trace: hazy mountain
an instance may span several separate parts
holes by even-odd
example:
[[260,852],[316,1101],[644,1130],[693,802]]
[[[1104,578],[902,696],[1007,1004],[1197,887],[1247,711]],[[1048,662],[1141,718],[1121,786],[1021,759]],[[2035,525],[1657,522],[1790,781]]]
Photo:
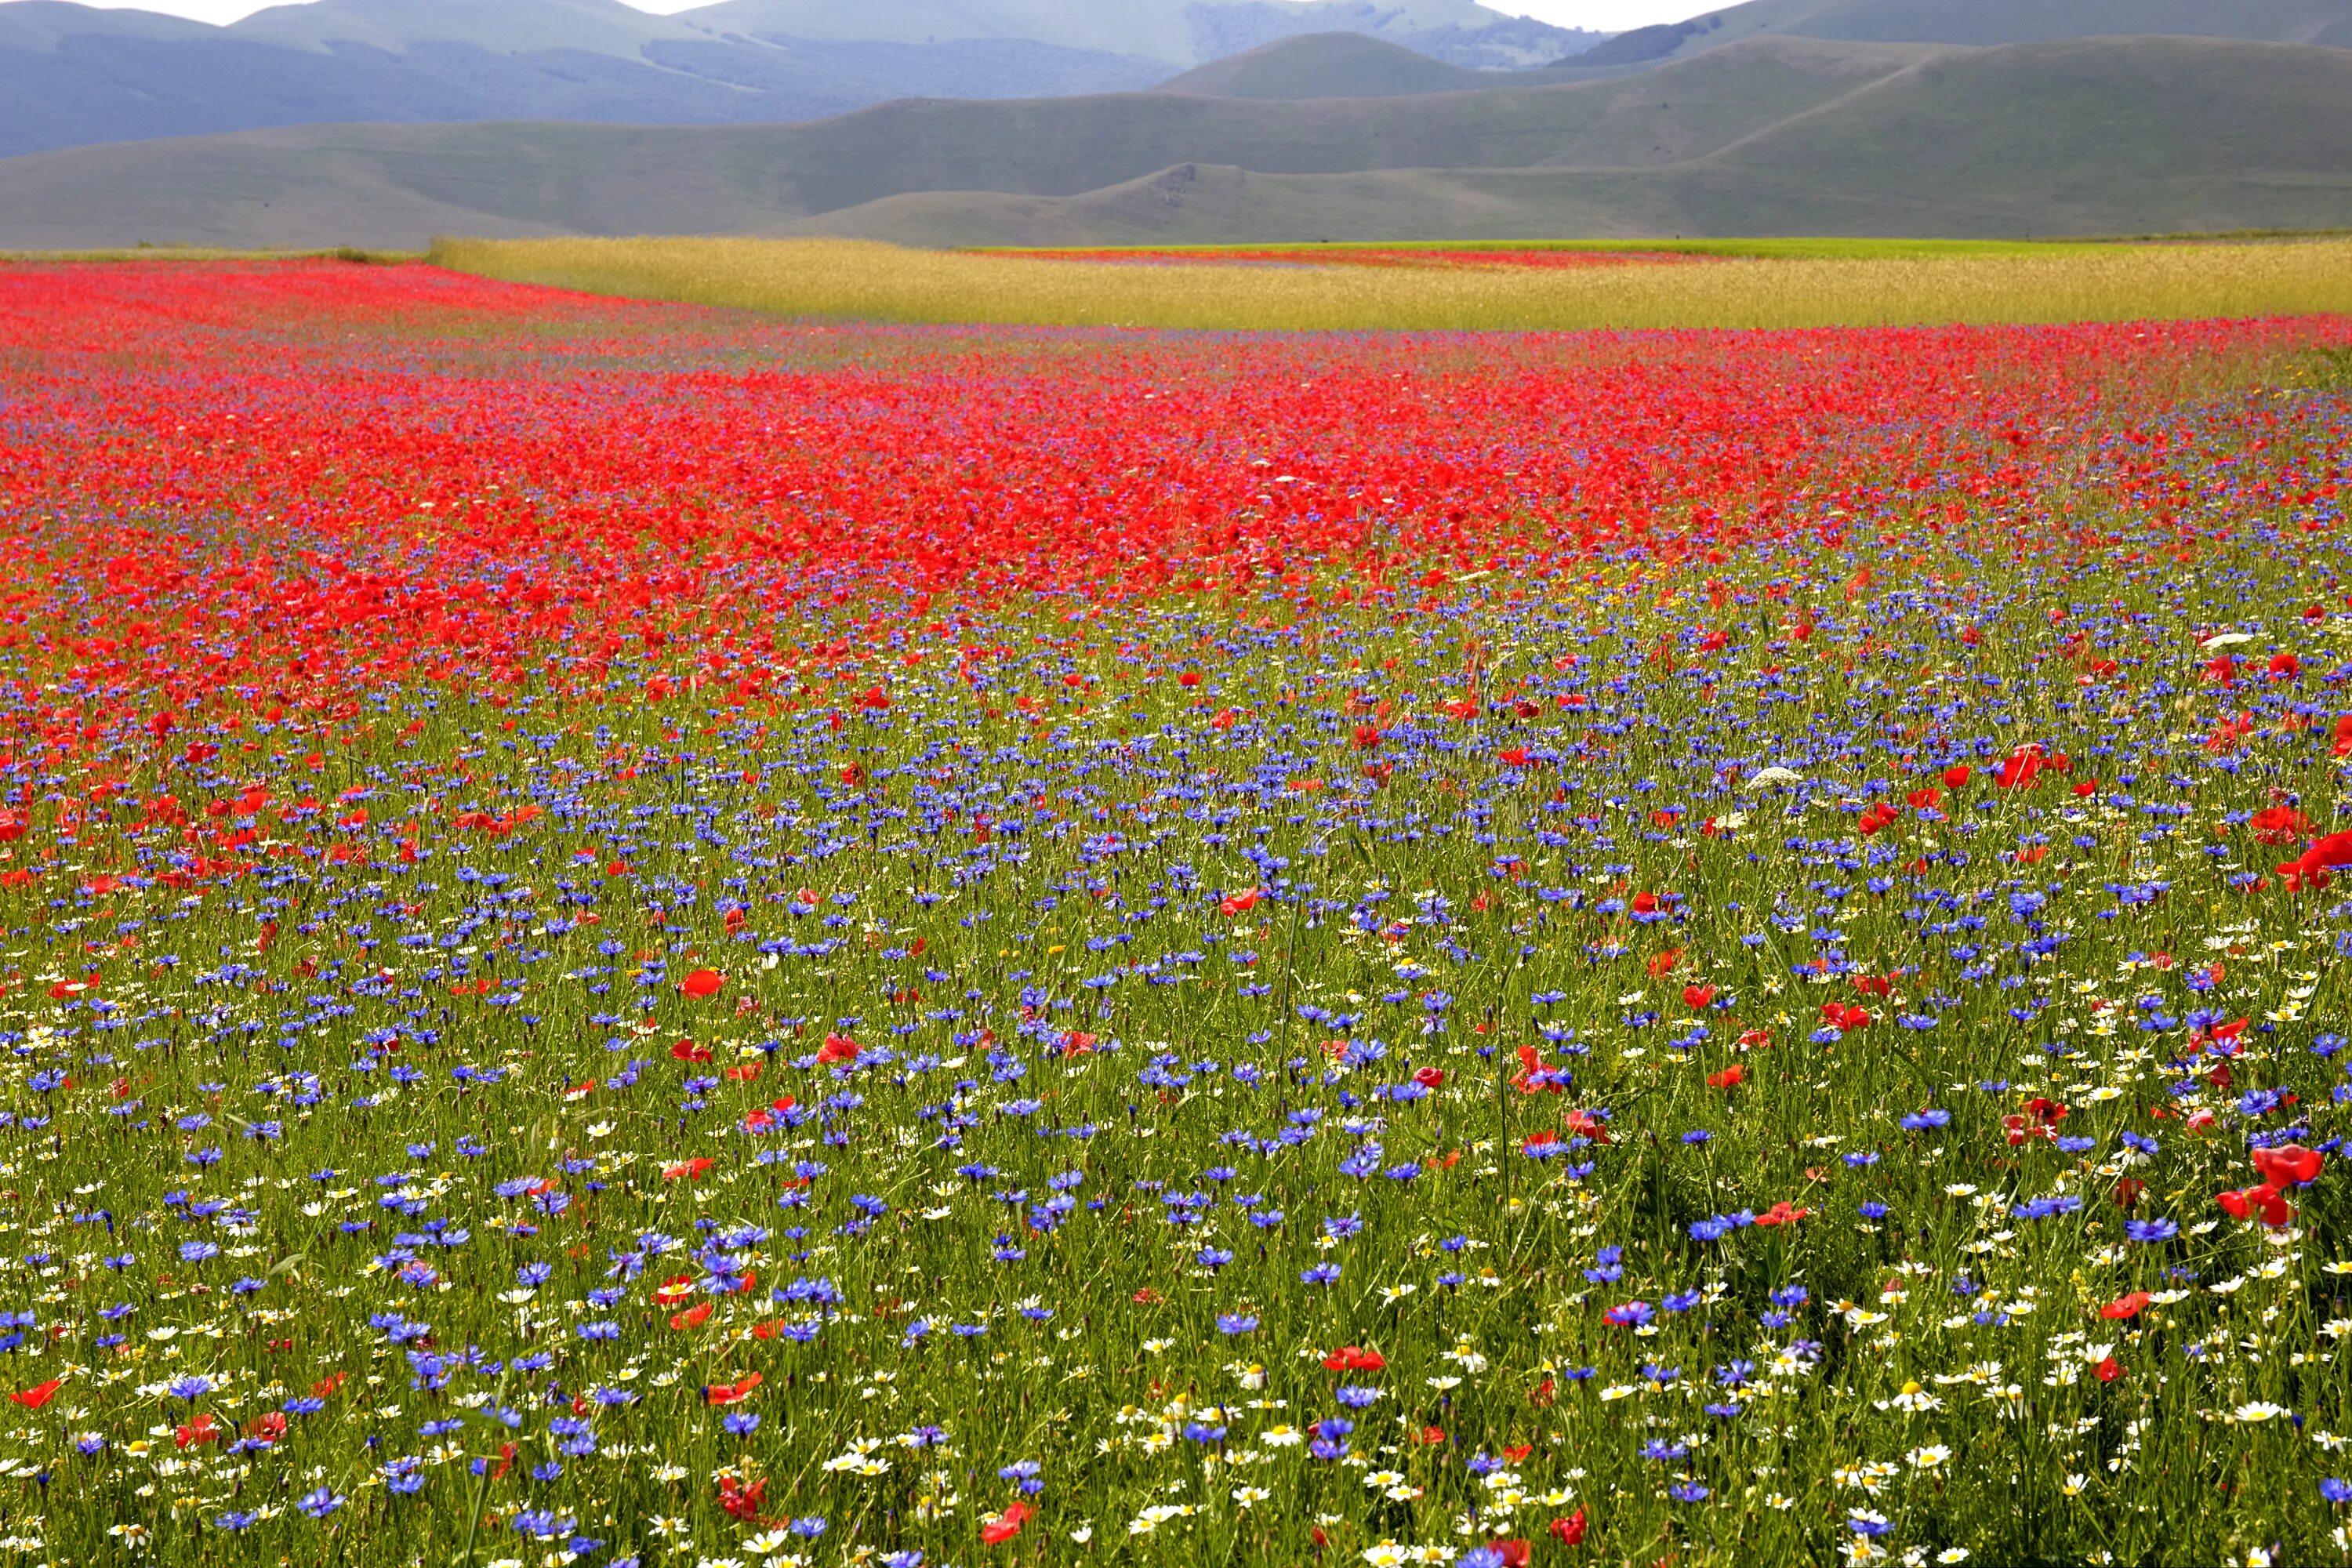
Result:
[[1375,98],[1286,99],[1151,92],[1006,102],[898,101],[813,124],[646,129],[572,124],[320,127],[68,150],[0,162],[0,246],[163,243],[420,245],[430,233],[855,233],[925,243],[1082,243],[1336,237],[1498,237],[1568,234],[2074,234],[2352,225],[2352,50],[2161,37],[1974,48],[1784,39],[1752,40],[1615,79]]
[[1475,89],[1506,84],[1511,79],[1505,73],[1480,71],[1452,65],[1363,34],[1310,34],[1282,40],[1196,68],[1160,85],[1157,91],[1218,97],[1265,99],[1377,98]]
[[709,124],[811,120],[898,97],[1022,98],[1113,91],[1150,86],[1197,64],[1303,32],[1340,30],[1378,35],[1469,66],[1535,65],[1600,37],[1507,17],[1466,0],[736,0],[663,18],[611,0],[331,0],[271,7],[224,29],[133,10],[101,9],[47,0],[0,3],[0,155],[89,143],[318,122],[554,119],[616,122]]
[[1560,53],[1556,39],[1570,50],[1602,37],[1517,19],[1468,0],[874,0],[850,6],[835,0],[723,0],[684,15],[698,24],[751,36],[933,43],[984,38],[1024,38],[1066,47],[1140,55],[1187,65],[1219,58],[1283,38],[1315,32],[1345,31],[1372,34],[1450,62],[1485,68],[1538,64]]

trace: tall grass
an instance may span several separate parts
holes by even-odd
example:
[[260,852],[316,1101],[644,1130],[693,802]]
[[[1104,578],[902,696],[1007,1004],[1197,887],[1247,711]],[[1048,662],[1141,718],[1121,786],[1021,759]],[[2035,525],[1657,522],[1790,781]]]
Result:
[[2332,239],[2252,246],[2166,246],[2032,254],[1746,259],[1716,266],[1599,268],[1573,275],[1363,268],[1146,268],[907,249],[872,241],[685,238],[486,240],[443,237],[428,253],[436,264],[484,276],[594,292],[820,316],[907,321],[1223,329],[1560,330],[1591,328],[1769,328],[2202,318],[2352,310],[2352,240]]

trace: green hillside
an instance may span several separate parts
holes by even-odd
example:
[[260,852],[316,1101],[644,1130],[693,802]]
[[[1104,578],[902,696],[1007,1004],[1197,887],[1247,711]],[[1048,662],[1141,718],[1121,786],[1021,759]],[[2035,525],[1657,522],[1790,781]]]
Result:
[[1897,43],[1937,43],[1980,47],[2099,37],[2173,36],[2352,47],[2352,6],[2340,0],[1749,0],[1747,4],[1621,35],[1562,63],[1576,68],[1634,65],[1682,58],[1767,36]]
[[1155,91],[1222,98],[1286,100],[1386,97],[1476,89],[1504,85],[1507,76],[1454,67],[1363,34],[1306,34],[1195,68],[1160,85]]
[[942,245],[1643,235],[2054,235],[2352,225],[2352,50],[2156,37],[1969,50],[1780,39],[1737,45],[1621,79],[1376,99],[1261,100],[1151,93],[1005,103],[903,102],[812,125],[635,128],[555,124],[313,128],[79,149],[0,162],[0,247],[165,243],[415,246],[433,234],[847,234]]

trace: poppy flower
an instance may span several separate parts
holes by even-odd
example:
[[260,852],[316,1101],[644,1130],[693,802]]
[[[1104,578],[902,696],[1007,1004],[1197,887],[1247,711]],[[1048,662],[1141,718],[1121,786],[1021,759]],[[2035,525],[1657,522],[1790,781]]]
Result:
[[220,1441],[226,1431],[210,1413],[201,1413],[193,1417],[191,1421],[175,1428],[174,1435],[175,1447],[183,1450]]
[[246,1427],[247,1439],[259,1446],[268,1447],[281,1439],[289,1429],[289,1423],[286,1415],[278,1411],[268,1411],[256,1417]]
[[2102,1306],[2098,1310],[2101,1318],[2116,1321],[2126,1321],[2135,1317],[2151,1302],[2152,1297],[2147,1291],[2131,1291]]
[[699,1326],[711,1316],[715,1305],[709,1301],[704,1301],[682,1312],[672,1315],[669,1320],[671,1330],[682,1332]]
[[1386,1363],[1384,1357],[1378,1352],[1349,1344],[1329,1353],[1322,1359],[1321,1365],[1328,1371],[1375,1373],[1384,1370]]
[[1611,1144],[1612,1140],[1604,1121],[1589,1111],[1577,1110],[1569,1111],[1563,1121],[1564,1130],[1571,1136],[1581,1136],[1600,1144]]
[[1707,1076],[1706,1081],[1709,1087],[1717,1089],[1728,1089],[1743,1084],[1745,1078],[1744,1066],[1735,1064]]
[[1220,912],[1228,919],[1249,911],[1255,908],[1259,900],[1260,896],[1257,890],[1252,889],[1229,895],[1221,900],[1219,905]]
[[2278,1187],[2307,1184],[2316,1179],[2322,1169],[2325,1157],[2319,1152],[2296,1144],[2253,1150],[2252,1162],[2269,1184]]
[[747,1488],[732,1474],[719,1477],[719,1500],[723,1510],[732,1517],[755,1522],[759,1520],[768,1481],[764,1476]]
[[1684,987],[1682,994],[1682,999],[1685,1007],[1695,1012],[1703,1010],[1712,1004],[1717,994],[1717,988],[1710,984],[1694,984]]
[[2352,833],[2338,833],[2317,838],[2294,860],[2274,868],[2288,891],[2298,891],[2305,888],[2324,889],[2329,884],[2331,871],[2352,864]]
[[36,1386],[13,1393],[9,1396],[11,1401],[29,1409],[37,1409],[48,1403],[63,1385],[63,1378],[53,1378]]
[[837,1034],[828,1033],[818,1053],[818,1066],[824,1066],[857,1059],[860,1048],[856,1042],[848,1037]]
[[2255,812],[2250,821],[2257,841],[2266,845],[2285,845],[2302,837],[2310,830],[2311,823],[2299,810],[2288,805],[2273,805]]
[[1586,1538],[1589,1529],[1586,1512],[1580,1507],[1571,1516],[1553,1519],[1549,1528],[1549,1534],[1562,1545],[1570,1547],[1580,1545]]
[[1025,1502],[1016,1500],[1008,1505],[1002,1513],[984,1520],[980,1531],[982,1542],[987,1545],[997,1545],[1019,1537],[1024,1523],[1036,1511]]
[[1444,1069],[1433,1067],[1423,1067],[1414,1070],[1412,1080],[1425,1089],[1434,1089],[1442,1086],[1446,1079]]
[[679,985],[680,992],[691,999],[703,999],[717,994],[724,985],[724,977],[716,972],[706,968],[698,968],[684,977]]
[[1956,791],[1964,788],[1969,782],[1972,775],[1971,768],[1964,764],[1956,764],[1947,769],[1941,775],[1942,782],[1946,788]]
[[2013,1146],[2021,1145],[2029,1139],[2053,1139],[2055,1124],[2070,1114],[2070,1108],[2043,1097],[2036,1097],[2028,1100],[2019,1112],[2004,1117],[2002,1122],[2008,1142]]
[[2112,1383],[2123,1375],[2124,1369],[2115,1355],[2109,1354],[2093,1367],[2094,1375],[2102,1383]]
[[2238,1191],[2228,1191],[2217,1195],[2217,1202],[2231,1216],[2242,1220],[2256,1217],[2268,1228],[2283,1228],[2294,1219],[2295,1210],[2287,1204],[2275,1185],[2264,1184]]
[[1794,1207],[1785,1201],[1776,1203],[1765,1213],[1757,1216],[1755,1223],[1765,1227],[1796,1224],[1810,1215],[1811,1210]]
[[736,1404],[749,1398],[764,1381],[764,1375],[757,1372],[751,1372],[744,1374],[732,1384],[718,1384],[703,1385],[701,1392],[705,1403],[713,1406],[723,1406]]
[[665,1180],[698,1180],[714,1166],[715,1161],[709,1157],[694,1157],[684,1161],[664,1165],[661,1173]]

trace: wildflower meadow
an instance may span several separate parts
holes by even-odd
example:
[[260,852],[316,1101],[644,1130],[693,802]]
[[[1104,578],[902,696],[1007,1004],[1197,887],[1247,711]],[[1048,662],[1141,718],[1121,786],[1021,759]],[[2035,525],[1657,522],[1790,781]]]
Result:
[[976,1568],[982,1564],[2311,1564],[2352,1556],[2352,1171],[2347,1171],[2352,768],[2352,322],[2339,317],[1794,331],[1291,334],[853,323],[599,299],[441,270],[328,261],[0,265],[0,1556],[30,1563]]

